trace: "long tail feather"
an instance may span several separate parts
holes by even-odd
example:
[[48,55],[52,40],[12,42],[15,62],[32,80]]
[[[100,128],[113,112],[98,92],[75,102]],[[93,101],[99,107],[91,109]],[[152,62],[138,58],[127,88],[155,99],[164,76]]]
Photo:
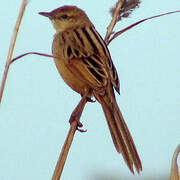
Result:
[[120,111],[115,98],[114,92],[112,92],[109,96],[106,92],[105,96],[102,96],[96,93],[94,94],[96,98],[100,103],[101,104],[106,117],[107,121],[110,131],[113,141],[117,151],[120,153],[122,153],[122,155],[127,165],[132,173],[134,174],[133,166],[135,166],[136,169],[138,173],[142,170],[141,160],[140,159],[138,154],[134,143],[130,133],[122,115],[122,113]]

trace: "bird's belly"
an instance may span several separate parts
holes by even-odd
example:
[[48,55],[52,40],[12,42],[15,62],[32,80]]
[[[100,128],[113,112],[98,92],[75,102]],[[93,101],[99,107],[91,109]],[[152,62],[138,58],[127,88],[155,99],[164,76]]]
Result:
[[64,62],[64,60],[56,59],[55,58],[55,63],[58,70],[60,74],[63,79],[67,84],[68,85],[75,91],[82,95],[88,90],[90,89],[89,85],[82,79],[81,79],[80,75],[76,74],[75,70],[72,69],[67,66],[71,66]]

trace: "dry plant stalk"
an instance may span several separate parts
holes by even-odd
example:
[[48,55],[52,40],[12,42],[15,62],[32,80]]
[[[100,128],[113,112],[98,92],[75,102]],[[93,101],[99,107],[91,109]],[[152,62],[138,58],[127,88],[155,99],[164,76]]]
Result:
[[22,19],[23,16],[25,11],[26,6],[28,2],[27,0],[22,0],[21,9],[20,9],[18,18],[15,25],[12,38],[11,43],[9,49],[8,55],[7,57],[6,64],[4,72],[2,81],[1,85],[0,94],[0,104],[1,102],[3,93],[6,81],[9,68],[9,66],[10,66],[13,53],[15,44],[17,37],[19,29]]
[[82,98],[81,100],[71,115],[69,122],[72,122],[70,127],[69,132],[67,136],[64,144],[62,149],[57,163],[56,166],[55,170],[53,174],[52,180],[59,180],[61,176],[68,153],[74,137],[74,135],[76,131],[77,130],[81,115],[83,111],[85,105],[87,101],[87,99],[88,91]]
[[119,1],[116,6],[116,10],[115,8],[112,19],[107,29],[107,33],[106,34],[105,39],[104,39],[107,45],[109,44],[109,39],[113,31],[113,29],[117,21],[117,18],[119,14],[120,10],[125,2],[125,0],[119,0]]
[[179,173],[177,161],[179,153],[180,153],[180,144],[179,144],[176,149],[173,156],[172,160],[171,171],[170,176],[170,180],[180,180],[180,173]]

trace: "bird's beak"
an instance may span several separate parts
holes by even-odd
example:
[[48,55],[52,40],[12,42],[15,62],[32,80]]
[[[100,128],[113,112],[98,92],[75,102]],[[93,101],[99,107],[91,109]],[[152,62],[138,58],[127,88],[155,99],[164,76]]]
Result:
[[50,18],[51,16],[51,14],[47,12],[39,12],[40,15]]

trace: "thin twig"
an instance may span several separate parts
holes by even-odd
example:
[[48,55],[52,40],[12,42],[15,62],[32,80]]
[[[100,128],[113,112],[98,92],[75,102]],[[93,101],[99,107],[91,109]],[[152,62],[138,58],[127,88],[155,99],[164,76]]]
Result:
[[109,40],[107,44],[107,45],[114,39],[123,33],[137,25],[145,21],[159,17],[171,14],[178,13],[180,12],[180,10],[178,10],[176,11],[169,12],[167,13],[161,14],[146,18],[136,22],[136,23],[133,24],[115,33]]
[[120,0],[117,5],[115,10],[111,21],[107,29],[107,31],[104,41],[105,39],[106,44],[108,44],[109,39],[113,31],[113,29],[117,21],[117,18],[119,14],[119,12],[123,5],[125,1],[126,0]]
[[180,174],[179,173],[177,161],[179,153],[180,153],[180,144],[179,144],[175,151],[173,156],[171,169],[170,180],[180,180]]
[[60,155],[57,163],[56,166],[52,179],[53,180],[59,180],[61,176],[64,166],[69,150],[72,143],[73,139],[77,126],[77,121],[75,121],[77,120],[73,121],[70,127],[66,140],[61,151],[61,154]]
[[1,85],[0,94],[0,104],[1,102],[3,93],[7,77],[8,71],[11,61],[12,55],[13,53],[16,40],[19,29],[23,15],[27,4],[28,3],[27,0],[22,0],[21,9],[20,9],[18,18],[14,28],[13,34],[11,42],[9,49],[8,55],[7,57],[6,64],[4,72],[2,81]]
[[81,100],[71,115],[69,122],[71,122],[71,125],[68,134],[66,138],[66,140],[61,151],[58,161],[56,165],[56,167],[53,174],[52,180],[59,180],[61,176],[67,156],[73,140],[74,136],[75,133],[78,128],[78,126],[80,122],[80,118],[85,105],[87,101],[87,98],[88,92],[85,94],[84,94]]
[[53,58],[54,56],[42,53],[34,52],[29,52],[18,56],[17,57],[12,59],[10,63],[12,64],[12,63],[21,58],[27,55],[33,54],[42,56],[49,57]]

